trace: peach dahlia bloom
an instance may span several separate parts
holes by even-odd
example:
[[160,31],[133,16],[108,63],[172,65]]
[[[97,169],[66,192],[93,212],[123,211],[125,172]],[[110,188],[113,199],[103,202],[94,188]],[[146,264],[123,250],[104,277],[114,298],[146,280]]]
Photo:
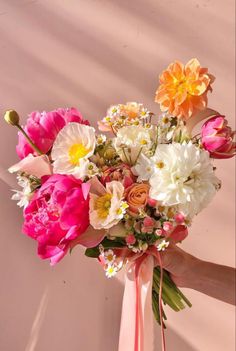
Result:
[[176,61],[168,66],[168,68],[159,76],[160,85],[156,93],[155,101],[159,103],[162,111],[165,111],[175,116],[186,120],[198,111],[207,108],[207,92],[212,90],[211,85],[215,78],[209,73],[207,68],[202,68],[197,58],[191,59],[185,66],[180,61]]

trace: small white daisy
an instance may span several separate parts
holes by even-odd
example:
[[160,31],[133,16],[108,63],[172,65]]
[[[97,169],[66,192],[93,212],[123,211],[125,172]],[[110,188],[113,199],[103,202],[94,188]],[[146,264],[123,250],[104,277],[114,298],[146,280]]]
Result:
[[157,245],[157,250],[160,251],[164,251],[169,245],[169,241],[166,241],[165,239],[161,241],[162,242]]
[[114,265],[108,265],[106,269],[105,268],[106,275],[108,278],[112,278],[113,277],[117,274],[118,270],[118,267]]
[[17,180],[20,187],[21,185],[22,189],[23,190],[12,190],[15,192],[11,198],[13,200],[18,201],[17,204],[20,207],[24,207],[24,208],[28,205],[30,200],[33,195],[33,193],[31,187],[30,182],[28,178],[23,176],[17,175]]
[[164,129],[168,129],[171,125],[171,117],[167,114],[163,114],[160,119],[159,123],[162,128]]
[[97,136],[97,144],[100,145],[101,145],[106,142],[106,138],[107,139],[105,135],[103,134],[101,134]]
[[85,164],[85,168],[86,168],[84,172],[84,174],[90,178],[94,176],[99,174],[99,170],[97,166],[92,162],[86,162]]
[[108,265],[112,265],[115,261],[116,257],[116,255],[115,255],[113,250],[109,249],[110,250],[105,250],[103,254],[105,263]]
[[125,201],[121,201],[120,207],[117,209],[117,214],[120,219],[122,219],[124,216],[128,207],[129,207],[128,203]]

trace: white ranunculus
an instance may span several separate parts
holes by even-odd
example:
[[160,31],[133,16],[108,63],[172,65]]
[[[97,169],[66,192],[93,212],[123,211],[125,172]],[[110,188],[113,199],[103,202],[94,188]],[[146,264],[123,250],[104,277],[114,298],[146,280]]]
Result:
[[58,134],[55,141],[53,146],[51,155],[54,162],[53,165],[53,169],[54,173],[65,174],[71,174],[78,178],[83,178],[89,174],[87,174],[89,162],[88,158],[93,155],[95,147],[96,140],[95,135],[95,129],[92,127],[74,122],[71,122],[64,127]]
[[158,145],[154,156],[152,160],[154,164],[154,172],[150,179],[150,197],[160,202],[165,206],[178,205],[179,209],[187,216],[192,217],[198,213],[205,207],[206,207],[216,193],[219,182],[218,178],[215,176],[212,164],[210,162],[209,154],[205,151],[200,149],[190,142],[186,143],[181,144],[177,143],[171,144],[166,144]]
[[126,126],[118,130],[116,138],[114,138],[114,146],[116,150],[123,162],[128,163],[132,165],[136,162],[138,157],[141,152],[144,153],[150,150],[152,146],[153,142],[152,143],[151,135],[152,131],[141,126]]

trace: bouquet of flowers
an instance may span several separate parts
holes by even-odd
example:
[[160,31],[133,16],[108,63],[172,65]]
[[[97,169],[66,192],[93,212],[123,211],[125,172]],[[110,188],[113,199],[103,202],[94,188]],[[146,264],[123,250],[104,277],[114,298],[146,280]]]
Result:
[[[177,311],[191,305],[162,266],[162,251],[167,250],[169,246],[182,242],[188,235],[188,230],[195,215],[208,205],[220,187],[220,181],[215,174],[215,168],[211,163],[211,158],[229,158],[235,155],[234,134],[223,115],[207,107],[207,93],[211,91],[214,78],[206,68],[202,68],[197,59],[192,59],[185,65],[177,61],[171,64],[160,76],[160,82],[155,99],[164,113],[158,118],[141,103],[132,102],[111,106],[102,120],[98,122],[99,130],[104,134],[96,134],[95,130],[76,108],[60,109],[49,112],[32,112],[23,128],[20,123],[17,111],[11,110],[5,113],[6,122],[19,128],[19,141],[16,149],[21,161],[8,170],[16,173],[21,190],[15,191],[13,197],[23,209],[24,220],[23,232],[38,242],[38,255],[43,259],[50,259],[51,265],[55,265],[76,245],[82,245],[86,248],[85,255],[98,259],[108,278],[112,277],[125,266],[126,272],[126,279],[120,335],[120,350],[152,350],[151,331],[152,310],[163,331],[165,317],[162,302]],[[192,135],[194,125],[207,118],[198,135]],[[165,350],[164,334],[163,332],[163,346]]]

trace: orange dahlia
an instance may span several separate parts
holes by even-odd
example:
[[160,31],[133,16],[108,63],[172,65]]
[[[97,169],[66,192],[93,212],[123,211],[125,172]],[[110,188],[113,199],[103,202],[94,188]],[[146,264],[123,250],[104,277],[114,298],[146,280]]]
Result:
[[155,101],[159,103],[161,110],[169,113],[172,115],[186,120],[196,113],[197,111],[205,109],[207,106],[207,94],[209,90],[212,91],[211,85],[215,77],[208,73],[208,69],[201,67],[199,62],[196,58],[192,59],[185,65],[178,61],[176,61],[168,66],[168,68],[159,76],[160,85],[156,93]]

